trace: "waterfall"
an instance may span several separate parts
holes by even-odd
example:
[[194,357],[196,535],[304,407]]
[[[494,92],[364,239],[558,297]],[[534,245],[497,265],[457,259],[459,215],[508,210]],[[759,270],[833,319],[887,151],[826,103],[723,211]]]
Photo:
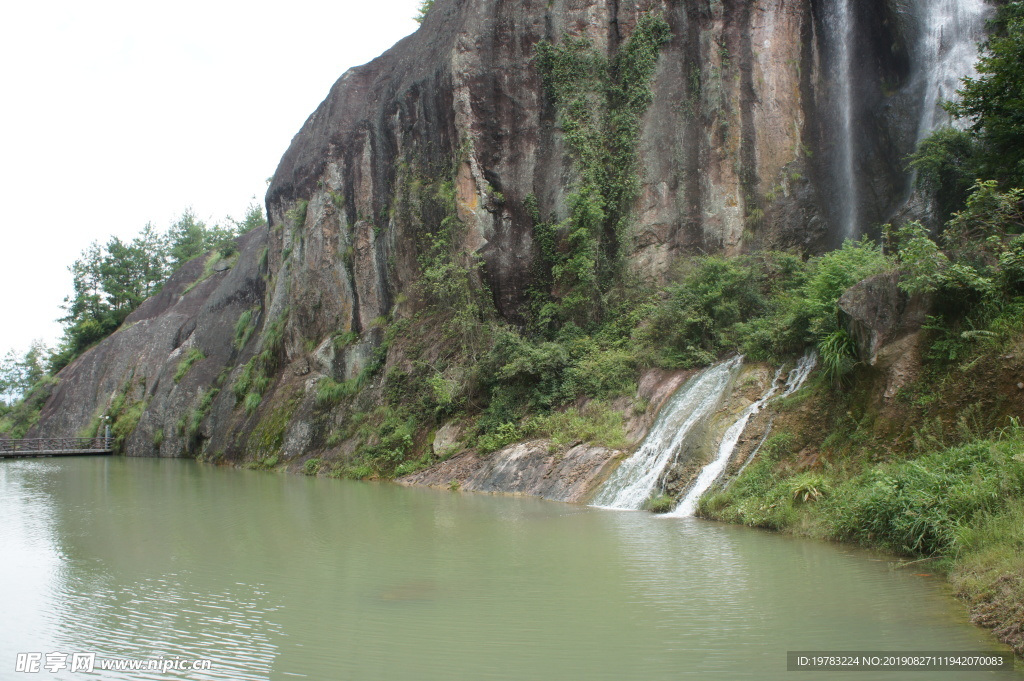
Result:
[[918,141],[922,140],[934,129],[950,119],[941,107],[942,101],[954,99],[962,77],[975,75],[975,63],[978,57],[977,43],[984,38],[985,22],[991,9],[985,0],[925,0],[919,10],[920,30],[915,61],[918,66],[917,77],[922,81],[923,93],[921,116],[918,128]]
[[617,509],[640,509],[650,495],[668,464],[678,453],[693,428],[717,408],[732,379],[742,362],[741,356],[704,370],[681,386],[661,411],[640,448],[628,459],[622,463],[600,489],[592,502],[594,506]]
[[858,195],[854,164],[853,95],[852,69],[854,28],[851,4],[853,0],[834,0],[830,12],[825,16],[826,29],[834,49],[832,60],[833,83],[836,88],[835,98],[836,135],[838,139],[834,163],[838,193],[838,210],[843,239],[856,238],[859,229],[858,206]]
[[[700,497],[721,477],[750,418],[762,410],[767,403],[777,395],[782,369],[780,368],[766,391],[761,397],[745,409],[726,432],[719,446],[716,458],[703,469],[683,500],[667,517],[688,517],[694,514]],[[809,353],[799,360],[795,368],[789,372],[780,397],[789,396],[801,387],[816,364],[817,356],[813,353]]]

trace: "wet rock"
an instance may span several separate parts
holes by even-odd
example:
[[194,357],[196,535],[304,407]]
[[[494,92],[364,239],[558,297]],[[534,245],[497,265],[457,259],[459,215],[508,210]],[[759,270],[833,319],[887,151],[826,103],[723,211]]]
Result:
[[535,440],[515,444],[485,456],[470,452],[461,454],[426,471],[399,479],[399,484],[450,487],[457,485],[459,489],[467,491],[529,495],[557,501],[572,502],[584,502],[605,478],[622,452],[588,444],[578,445],[563,451],[554,447],[546,440]]

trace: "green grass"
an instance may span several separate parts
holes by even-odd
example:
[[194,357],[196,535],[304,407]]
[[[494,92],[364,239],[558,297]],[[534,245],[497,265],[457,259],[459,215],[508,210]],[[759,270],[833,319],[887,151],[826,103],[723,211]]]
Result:
[[262,395],[258,392],[249,392],[244,399],[244,405],[246,413],[251,415],[253,413],[257,410],[262,402]]
[[652,496],[644,505],[644,509],[655,514],[664,514],[673,510],[676,505],[676,501],[672,496],[660,493]]
[[194,347],[188,351],[183,359],[178,364],[173,379],[174,383],[179,383],[189,371],[194,364],[206,358],[206,356],[201,349]]
[[321,408],[325,408],[333,406],[337,404],[343,399],[351,396],[358,392],[359,386],[357,380],[353,380],[340,382],[336,381],[329,376],[325,376],[318,381],[316,385],[316,405]]
[[254,319],[254,310],[250,309],[242,312],[237,321],[235,327],[235,335],[233,344],[236,349],[242,350],[248,342],[255,328]]
[[601,401],[592,401],[581,407],[574,407],[561,411],[528,419],[523,432],[529,436],[549,438],[555,446],[573,445],[577,442],[585,442],[606,447],[610,449],[625,449],[628,445],[624,428],[624,420],[622,414]]

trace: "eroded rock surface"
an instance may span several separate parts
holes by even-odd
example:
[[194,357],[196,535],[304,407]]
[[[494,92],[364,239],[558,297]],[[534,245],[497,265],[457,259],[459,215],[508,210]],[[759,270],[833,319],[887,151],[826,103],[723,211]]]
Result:
[[400,484],[452,488],[465,491],[529,495],[562,502],[584,502],[606,476],[623,452],[587,444],[580,444],[564,450],[552,446],[548,440],[533,440],[515,444],[485,456],[469,451],[458,455],[426,471],[399,479]]

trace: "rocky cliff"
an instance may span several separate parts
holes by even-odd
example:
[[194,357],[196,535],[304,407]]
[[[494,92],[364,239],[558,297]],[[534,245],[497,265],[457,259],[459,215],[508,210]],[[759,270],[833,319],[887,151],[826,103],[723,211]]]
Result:
[[[370,411],[386,387],[382,377],[403,363],[400,333],[430,328],[417,286],[438,243],[484,296],[494,320],[523,325],[532,291],[545,282],[554,297],[560,284],[537,276],[546,251],[570,248],[564,225],[571,223],[589,172],[618,172],[587,166],[557,87],[567,87],[611,127],[623,110],[635,113],[635,126],[614,139],[598,129],[610,159],[623,159],[629,173],[608,213],[618,211],[613,247],[628,270],[648,281],[660,281],[680,256],[695,253],[736,253],[769,247],[821,253],[848,235],[836,207],[855,205],[862,233],[905,208],[910,185],[903,159],[917,141],[929,102],[916,60],[927,24],[924,0],[792,0],[659,2],[655,0],[437,0],[420,29],[377,59],[345,73],[292,141],[275,173],[266,198],[270,228],[244,236],[237,260],[203,259],[188,264],[114,335],[64,369],[35,431],[42,436],[94,431],[103,415],[111,415],[122,451],[135,456],[193,456],[273,464],[349,456],[359,445],[337,394],[358,412]],[[537,60],[541,43],[580,59],[611,64],[599,89],[586,90],[579,82],[556,84]],[[635,38],[650,16],[665,24],[653,45],[649,73],[630,61]],[[853,176],[838,173],[836,159],[841,143],[857,150]],[[430,431],[403,434],[416,451],[429,447]],[[646,91],[635,106],[616,93]],[[843,6],[852,14],[843,30],[835,20]],[[540,224],[549,226],[554,244],[541,239]],[[395,331],[396,320],[419,323]],[[434,273],[442,285],[453,270]],[[427,346],[442,337],[423,333]]]

